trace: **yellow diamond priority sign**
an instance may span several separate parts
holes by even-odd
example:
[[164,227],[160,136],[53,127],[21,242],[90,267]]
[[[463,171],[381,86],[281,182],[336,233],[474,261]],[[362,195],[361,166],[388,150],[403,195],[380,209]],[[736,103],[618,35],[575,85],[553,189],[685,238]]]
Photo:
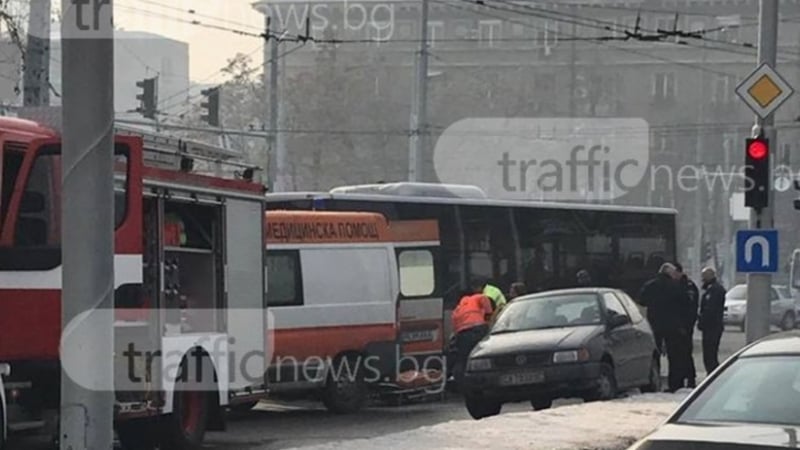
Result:
[[737,95],[762,119],[767,117],[780,107],[793,93],[793,89],[789,85],[774,69],[765,63],[760,66],[744,80],[739,85],[736,89]]

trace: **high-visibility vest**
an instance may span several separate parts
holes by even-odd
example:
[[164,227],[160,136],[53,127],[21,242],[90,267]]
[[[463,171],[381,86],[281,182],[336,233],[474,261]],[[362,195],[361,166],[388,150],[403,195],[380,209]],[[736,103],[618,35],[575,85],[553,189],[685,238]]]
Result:
[[496,318],[501,311],[506,305],[507,301],[502,291],[498,288],[492,285],[487,284],[484,289],[483,294],[491,300],[494,306],[494,311],[490,321],[493,323]]
[[495,310],[502,309],[506,305],[507,301],[502,291],[498,288],[492,285],[486,285],[483,292],[486,296],[490,298],[494,304]]

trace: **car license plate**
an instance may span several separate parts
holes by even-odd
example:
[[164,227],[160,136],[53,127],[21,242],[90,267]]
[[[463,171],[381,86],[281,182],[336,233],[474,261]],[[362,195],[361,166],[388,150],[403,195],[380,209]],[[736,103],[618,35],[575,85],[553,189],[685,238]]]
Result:
[[518,373],[501,376],[499,381],[502,386],[510,386],[532,384],[542,383],[544,380],[544,372],[526,372],[524,373]]

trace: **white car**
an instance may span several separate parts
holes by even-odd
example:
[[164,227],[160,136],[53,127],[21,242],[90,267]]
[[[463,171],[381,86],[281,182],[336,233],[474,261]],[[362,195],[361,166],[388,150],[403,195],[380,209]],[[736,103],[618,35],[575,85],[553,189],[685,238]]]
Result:
[[[797,324],[798,310],[793,296],[786,286],[773,285],[770,290],[770,303],[771,307],[770,324],[785,330],[790,330],[795,328]],[[739,326],[744,332],[746,319],[747,284],[740,284],[727,291],[724,312],[724,323],[727,325],[732,325]]]

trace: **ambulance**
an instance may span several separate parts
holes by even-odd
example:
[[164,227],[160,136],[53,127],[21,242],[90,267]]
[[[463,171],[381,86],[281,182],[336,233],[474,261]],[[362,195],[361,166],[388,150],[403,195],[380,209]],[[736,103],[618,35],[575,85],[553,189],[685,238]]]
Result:
[[[382,214],[357,212],[269,211],[266,222],[266,250],[269,347],[275,349],[268,370],[268,383],[271,397],[316,396],[330,410],[337,413],[352,413],[361,408],[372,393],[387,388],[396,392],[423,387],[429,389],[442,383],[443,318],[437,268],[439,238],[437,221],[404,221],[388,222]],[[426,315],[424,309],[432,310],[434,315]]]

